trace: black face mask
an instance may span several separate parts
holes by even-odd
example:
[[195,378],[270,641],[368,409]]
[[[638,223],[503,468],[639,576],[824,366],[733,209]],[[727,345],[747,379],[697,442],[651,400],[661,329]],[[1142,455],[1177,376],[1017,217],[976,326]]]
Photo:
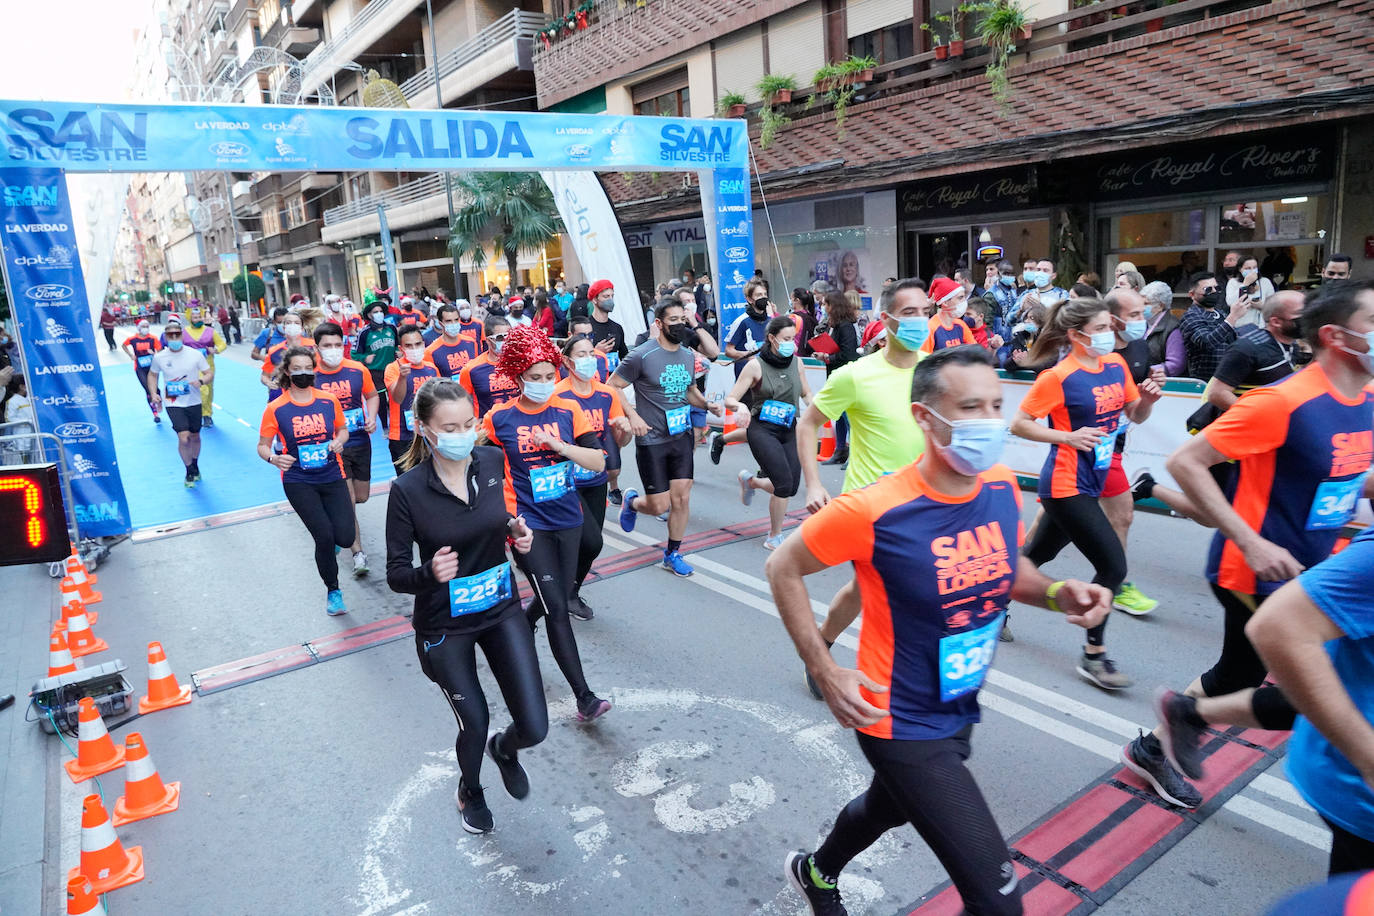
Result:
[[1219,292],[1216,290],[1211,290],[1204,295],[1198,301],[1199,305],[1205,308],[1216,308],[1220,302]]
[[751,318],[760,319],[766,317],[767,313],[768,300],[762,297],[752,302],[746,304],[746,310]]
[[311,372],[299,372],[290,374],[290,379],[293,386],[297,388],[304,389],[312,387],[315,379],[315,373]]
[[1301,322],[1301,318],[1298,318],[1285,321],[1281,332],[1287,337],[1293,340],[1296,340],[1302,337]]
[[681,344],[690,339],[691,329],[685,324],[666,324],[662,326],[662,332],[665,339],[676,344]]

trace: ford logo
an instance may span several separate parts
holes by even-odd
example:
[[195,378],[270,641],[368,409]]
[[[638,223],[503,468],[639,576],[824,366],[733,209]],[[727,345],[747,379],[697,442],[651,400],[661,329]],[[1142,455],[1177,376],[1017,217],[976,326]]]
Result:
[[72,297],[74,291],[70,287],[60,284],[41,284],[27,289],[25,295],[33,301],[52,301],[68,299]]
[[742,246],[733,246],[725,250],[725,257],[732,260],[744,260],[748,258],[749,252],[747,248]]
[[246,156],[249,150],[247,144],[229,141],[221,141],[211,145],[209,149],[212,154],[218,157],[224,158],[241,157]]
[[80,422],[68,422],[58,426],[54,431],[61,438],[85,438],[94,436],[99,432],[99,428],[96,424]]

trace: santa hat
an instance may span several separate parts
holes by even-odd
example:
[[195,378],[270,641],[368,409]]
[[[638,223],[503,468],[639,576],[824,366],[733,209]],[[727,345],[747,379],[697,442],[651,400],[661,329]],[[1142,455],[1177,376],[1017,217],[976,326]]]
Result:
[[540,362],[548,362],[557,367],[561,361],[561,353],[548,337],[542,328],[530,326],[518,326],[511,329],[496,361],[498,372],[512,380],[516,380],[532,366]]
[[523,307],[524,303],[523,297],[516,295],[509,297],[507,304],[513,306],[518,305]]
[[606,279],[600,279],[593,282],[589,288],[588,293],[588,298],[594,300],[602,292],[608,290],[613,290],[613,285],[611,281]]
[[962,285],[947,277],[936,278],[931,284],[928,295],[937,305],[941,304],[949,298],[962,290]]

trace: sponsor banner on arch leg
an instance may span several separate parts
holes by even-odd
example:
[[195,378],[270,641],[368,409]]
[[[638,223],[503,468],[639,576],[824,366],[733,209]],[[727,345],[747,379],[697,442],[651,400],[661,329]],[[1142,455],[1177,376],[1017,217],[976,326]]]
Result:
[[720,328],[727,329],[744,311],[743,286],[754,274],[754,239],[748,168],[718,168],[712,171],[697,173],[702,189],[702,205],[712,266],[718,278],[716,283]]
[[73,232],[65,178],[61,171],[49,169],[0,168],[0,243],[30,387],[30,394],[40,429],[63,439],[75,506],[71,507],[84,536],[120,535],[130,528],[124,491],[118,471],[92,321]]

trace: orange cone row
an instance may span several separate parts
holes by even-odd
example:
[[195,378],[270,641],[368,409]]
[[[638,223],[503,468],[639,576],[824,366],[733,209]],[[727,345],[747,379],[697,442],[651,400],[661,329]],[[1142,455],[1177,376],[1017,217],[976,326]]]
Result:
[[88,879],[92,889],[98,895],[144,879],[142,847],[132,847],[125,849],[115,832],[99,795],[85,796],[83,807],[80,864],[68,872],[69,890],[74,879],[83,876]]
[[89,623],[93,625],[97,623],[99,618],[99,613],[85,608],[86,603],[82,597],[80,590],[73,579],[69,576],[63,578],[60,585],[61,595],[60,599],[63,610],[63,619],[66,620],[80,609],[85,611]]
[[50,637],[50,662],[47,677],[54,677],[64,674],[73,672],[77,670],[74,660],[69,648],[66,631],[60,627],[60,624],[55,624]]
[[71,579],[79,591],[82,601],[86,604],[94,604],[102,601],[103,597],[101,593],[94,591],[93,587],[97,581],[97,577],[93,574],[89,573],[77,552],[73,551],[72,555],[65,560],[67,577]]
[[67,916],[107,916],[107,912],[93,886],[91,880],[79,872],[73,877],[69,878],[67,886]]
[[67,761],[64,765],[73,782],[80,782],[118,768],[125,763],[124,749],[115,746],[92,697],[84,697],[79,700],[78,729],[78,746],[76,759]]
[[191,685],[179,685],[159,641],[148,645],[148,695],[139,701],[139,712],[143,714],[191,703]]

